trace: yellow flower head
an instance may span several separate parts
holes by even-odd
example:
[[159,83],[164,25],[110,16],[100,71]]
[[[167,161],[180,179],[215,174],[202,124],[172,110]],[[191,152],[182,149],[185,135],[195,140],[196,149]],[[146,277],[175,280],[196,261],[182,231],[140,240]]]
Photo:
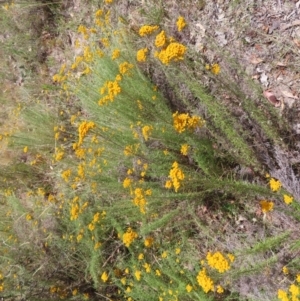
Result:
[[219,273],[223,273],[228,270],[230,269],[230,265],[228,261],[224,256],[223,254],[218,251],[212,254],[211,252],[208,252],[206,258],[209,266],[217,270],[218,270]]
[[169,44],[166,49],[162,49],[160,52],[156,52],[155,55],[163,64],[168,65],[170,62],[175,61],[182,60],[184,59],[184,55],[186,51],[186,47],[182,44],[175,42],[173,42]]
[[177,21],[176,23],[177,27],[177,28],[179,32],[182,31],[182,30],[186,25],[185,19],[181,16],[180,16]]
[[280,181],[273,178],[271,178],[269,182],[270,188],[272,191],[277,192],[281,187],[281,183]]
[[114,60],[120,57],[120,50],[119,49],[115,49],[112,54],[112,60]]
[[156,25],[154,26],[149,25],[146,25],[142,26],[139,30],[139,34],[142,38],[143,37],[147,35],[150,35],[151,34],[159,28],[160,27]]
[[207,275],[206,270],[204,267],[198,274],[197,277],[197,281],[198,283],[202,288],[205,293],[207,293],[214,290],[214,284],[212,279]]
[[284,201],[286,204],[291,204],[293,201],[293,197],[292,196],[284,195],[286,194],[283,195]]
[[289,274],[289,271],[287,267],[285,265],[282,269],[282,271],[285,275]]
[[103,272],[101,276],[101,279],[104,283],[107,282],[107,281],[109,277],[107,273],[105,272]]
[[216,75],[218,75],[220,72],[220,65],[216,63],[212,65],[211,68],[211,72]]
[[263,213],[269,212],[269,211],[273,210],[274,204],[272,201],[262,200],[260,202],[261,209]]
[[130,228],[128,228],[126,233],[124,233],[122,238],[123,242],[124,243],[126,247],[129,247],[132,242],[138,237],[138,234],[135,232]]
[[180,151],[182,155],[187,156],[189,149],[190,148],[188,144],[183,144],[182,146],[181,144],[181,148]]
[[146,142],[149,138],[149,137],[151,134],[153,127],[148,125],[147,125],[143,127],[142,130],[142,134]]
[[160,32],[156,37],[155,42],[155,46],[158,47],[162,47],[166,44],[167,38],[164,30]]
[[138,62],[145,62],[147,57],[148,49],[146,48],[144,48],[137,51],[137,53],[136,58]]
[[141,277],[141,273],[142,275],[141,271],[137,270],[136,270],[134,274],[137,280],[140,281]]
[[153,245],[154,239],[153,237],[147,237],[144,241],[144,245],[148,248],[149,248]]
[[133,65],[127,62],[124,62],[119,65],[119,70],[120,74],[124,75],[125,74],[129,72],[129,70],[133,68]]

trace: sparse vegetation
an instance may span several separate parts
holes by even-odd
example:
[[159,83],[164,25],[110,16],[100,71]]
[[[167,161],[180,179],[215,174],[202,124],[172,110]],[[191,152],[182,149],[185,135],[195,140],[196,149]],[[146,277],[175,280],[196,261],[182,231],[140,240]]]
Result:
[[[169,2],[157,4],[152,1],[90,1],[86,3],[82,0],[75,3],[85,8],[74,10],[78,15],[78,22],[68,19],[69,1],[54,3],[43,1],[6,2],[1,8],[0,23],[6,31],[2,37],[5,47],[0,52],[2,84],[1,148],[5,158],[1,160],[1,223],[0,297],[6,300],[170,300],[298,300],[300,296],[299,230],[300,206],[299,174],[290,164],[287,150],[296,148],[284,135],[294,135],[291,123],[262,98],[261,88],[243,70],[236,60],[224,52],[221,60],[210,60],[205,52],[198,53],[188,41],[189,21],[176,8],[181,5],[187,10],[191,1],[175,4],[176,18],[171,17],[174,12],[168,10]],[[19,18],[31,15],[34,10],[41,13],[34,22],[22,23]],[[235,81],[235,71],[242,78],[240,84]],[[212,40],[211,51],[220,56]],[[134,8],[132,15],[126,15],[131,4]],[[199,1],[199,10],[205,7],[204,1]],[[238,7],[245,4],[235,1],[232,5]],[[11,64],[18,67],[9,72]]]

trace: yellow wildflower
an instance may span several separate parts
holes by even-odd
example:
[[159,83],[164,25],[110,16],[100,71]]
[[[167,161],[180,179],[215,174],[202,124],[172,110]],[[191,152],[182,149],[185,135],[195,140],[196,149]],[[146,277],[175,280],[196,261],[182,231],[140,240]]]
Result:
[[144,254],[142,253],[141,252],[138,256],[138,260],[143,260],[144,258]]
[[115,49],[112,54],[112,60],[114,60],[120,57],[120,50],[119,49]]
[[182,146],[181,144],[181,148],[180,151],[182,155],[187,156],[189,148],[189,145],[187,144],[183,144]]
[[77,242],[80,242],[82,240],[83,236],[83,235],[84,234],[80,233],[78,234],[76,240],[77,238]]
[[277,192],[281,187],[281,183],[280,181],[273,178],[271,178],[269,182],[270,188],[272,191]]
[[175,161],[172,166],[172,168],[169,173],[169,176],[170,180],[167,180],[165,184],[165,187],[169,189],[169,187],[170,189],[173,185],[175,192],[177,192],[181,185],[181,181],[184,180],[185,176],[181,169],[179,168],[179,164]]
[[101,244],[102,243],[98,242],[94,245],[94,250],[98,250],[96,249],[100,248]]
[[144,48],[137,51],[137,53],[136,58],[138,62],[145,62],[147,57],[146,54],[147,56],[148,49],[146,48]]
[[287,267],[285,265],[282,269],[282,270],[285,275],[289,274],[289,271]]
[[170,62],[175,61],[182,60],[184,59],[184,55],[186,51],[186,47],[185,46],[181,44],[176,42],[173,42],[169,44],[166,49],[162,49],[160,52],[156,52],[155,55],[163,64],[168,65]]
[[134,274],[137,280],[140,281],[141,277],[141,271],[137,270],[136,270]]
[[104,283],[107,282],[107,281],[109,277],[107,273],[105,272],[107,271],[104,271],[101,276],[101,279]]
[[280,299],[282,301],[289,301],[289,300],[288,296],[286,292],[280,289],[278,291],[277,297],[278,295],[278,299]]
[[27,153],[28,151],[28,146],[25,146],[23,150],[24,153]]
[[144,245],[148,248],[149,248],[153,245],[154,239],[153,237],[147,237],[144,241]]
[[194,288],[189,284],[187,286],[186,284],[186,289],[189,294],[192,290]]
[[124,62],[120,64],[119,67],[119,72],[123,75],[127,73],[128,73],[129,70],[133,68],[133,65],[127,62]]
[[151,34],[159,28],[160,27],[156,25],[154,26],[149,25],[146,25],[142,26],[139,30],[139,34],[142,38],[143,37],[147,35],[150,35]]
[[213,280],[207,275],[206,270],[204,267],[198,274],[197,277],[197,281],[198,283],[202,288],[205,293],[207,293],[214,290],[214,287]]
[[168,256],[168,255],[167,251],[164,251],[161,256],[163,258],[167,258]]
[[180,133],[184,132],[187,129],[193,130],[197,127],[202,127],[205,123],[204,119],[203,121],[199,116],[191,116],[187,113],[183,113],[179,114],[180,113],[176,112],[172,115],[173,119],[173,125],[176,131]]
[[155,272],[155,273],[159,278],[161,275],[161,274],[160,270],[156,269]]
[[284,201],[286,204],[291,204],[293,201],[293,196],[289,196],[285,194],[283,195]]
[[62,160],[62,159],[64,155],[64,151],[62,150],[60,150],[56,148],[56,153],[54,157],[56,161],[58,161]]
[[151,268],[150,264],[146,263],[142,266],[145,268],[146,273],[150,273],[151,272]]
[[182,31],[182,30],[186,25],[185,19],[181,16],[180,16],[177,21],[176,23],[177,27],[177,28],[179,32]]
[[222,286],[218,285],[217,287],[217,291],[216,289],[217,293],[219,293],[220,294],[224,292],[224,290]]
[[73,221],[71,220],[76,220],[78,218],[79,214],[79,205],[76,203],[71,205],[70,216],[70,220]]
[[220,72],[220,65],[216,63],[214,64],[212,64],[211,68],[211,72],[216,75],[218,75]]
[[126,177],[123,182],[123,187],[126,188],[130,187],[132,182],[132,180],[131,179]]
[[81,145],[83,142],[83,141],[89,130],[93,129],[96,126],[94,122],[90,121],[84,121],[78,126],[79,139],[77,147]]
[[142,130],[142,134],[146,142],[149,138],[149,134],[150,135],[153,128],[151,127],[153,126],[149,126],[147,125],[143,127]]
[[101,17],[103,14],[103,10],[99,9],[95,12],[95,17]]
[[28,213],[26,216],[26,220],[28,221],[33,219],[32,215]]
[[135,232],[129,227],[126,232],[127,233],[124,233],[122,238],[123,242],[127,248],[128,247],[129,247],[132,242],[138,237],[138,234]]
[[292,297],[297,297],[299,295],[300,291],[299,287],[297,285],[293,284],[291,284],[289,290],[292,295]]
[[209,266],[217,270],[218,270],[219,273],[223,273],[229,269],[230,269],[230,266],[227,260],[223,255],[223,254],[218,251],[212,254],[211,252],[208,252],[206,258]]
[[95,229],[95,224],[94,223],[90,223],[88,226],[88,228],[91,232],[92,231]]
[[260,203],[261,208],[263,213],[265,213],[269,211],[273,210],[274,204],[273,202],[264,200],[261,200]]
[[155,42],[155,46],[158,47],[162,47],[166,44],[167,38],[164,30],[162,30],[156,37]]

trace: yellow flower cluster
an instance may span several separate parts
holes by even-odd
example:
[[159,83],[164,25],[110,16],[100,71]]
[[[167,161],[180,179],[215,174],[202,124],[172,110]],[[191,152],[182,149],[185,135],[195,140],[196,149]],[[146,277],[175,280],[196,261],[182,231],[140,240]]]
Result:
[[71,177],[71,170],[69,169],[64,171],[61,173],[62,178],[66,181],[64,182],[66,182],[70,181],[69,180],[70,175]]
[[136,188],[134,191],[134,196],[133,203],[134,205],[139,207],[142,214],[145,214],[146,212],[146,208],[147,202],[145,197],[148,196],[150,196],[152,193],[151,189],[145,190],[144,190],[141,188]]
[[211,65],[208,64],[205,66],[206,70],[210,70],[213,74],[218,75],[220,72],[220,65],[216,63],[215,63]]
[[123,234],[122,240],[125,246],[128,247],[129,247],[132,242],[138,237],[138,234],[135,232],[129,227],[126,232],[126,233]]
[[165,184],[165,188],[170,189],[173,187],[174,187],[175,192],[177,192],[181,185],[181,181],[184,180],[185,176],[181,169],[179,168],[179,164],[175,161],[172,166],[172,168],[169,173],[169,176],[170,180],[167,180]]
[[147,48],[143,48],[137,51],[137,53],[136,58],[138,62],[145,62],[147,57],[148,50]]
[[164,30],[162,31],[157,35],[155,39],[155,43],[154,43],[157,48],[162,47],[166,44],[167,40],[167,38]]
[[148,140],[153,128],[154,127],[150,126],[147,125],[143,127],[142,130],[142,134],[146,142]]
[[71,204],[70,213],[70,220],[76,220],[81,213],[85,210],[88,205],[88,204],[86,201],[80,208],[79,201],[79,197],[77,196],[75,197],[74,197]]
[[273,210],[274,204],[272,201],[262,200],[260,202],[261,209],[263,213],[266,213]]
[[185,19],[181,16],[179,17],[178,18],[178,19],[176,23],[177,27],[177,28],[179,32],[182,31],[182,30],[186,25]]
[[93,129],[96,126],[94,122],[90,121],[84,121],[79,125],[78,130],[79,136],[79,140],[77,146],[77,147],[81,145],[89,130]]
[[115,49],[112,54],[112,60],[114,60],[120,57],[120,50],[119,49]]
[[214,290],[214,284],[212,279],[207,275],[206,270],[204,267],[198,274],[197,277],[197,281],[198,283],[202,288],[205,293],[207,293]]
[[180,153],[185,156],[187,156],[190,146],[188,144],[184,144],[182,145],[181,146]]
[[290,196],[285,194],[283,195],[284,201],[285,203],[289,205],[290,204],[293,202],[293,196]]
[[149,248],[153,245],[154,241],[154,238],[152,237],[147,237],[144,241],[144,243],[145,247]]
[[186,51],[186,47],[184,45],[177,42],[171,42],[166,48],[161,50],[160,52],[156,52],[155,55],[163,64],[168,65],[170,62],[175,61],[182,60],[184,59],[184,55]]
[[63,64],[61,67],[61,68],[58,74],[55,74],[52,78],[54,82],[61,83],[67,79],[67,75],[65,73],[66,64]]
[[101,279],[104,283],[107,282],[108,278],[109,280],[109,277],[106,271],[102,273],[101,278]]
[[180,114],[177,112],[173,114],[173,125],[176,131],[180,133],[184,132],[187,129],[193,130],[197,127],[202,127],[205,123],[205,122],[201,117],[195,116],[190,116],[188,113],[184,114]]
[[159,26],[155,25],[154,26],[150,25],[146,25],[142,26],[139,30],[139,34],[142,38],[143,37],[151,34],[159,28]]
[[223,273],[228,270],[230,269],[230,262],[233,262],[234,260],[234,256],[231,254],[227,254],[228,259],[220,252],[219,251],[212,254],[211,252],[209,252],[207,254],[206,259],[209,266],[217,270],[218,270],[219,273]]
[[277,192],[281,187],[281,183],[280,181],[273,178],[271,178],[269,182],[270,188],[272,191]]
[[118,80],[114,80],[116,81],[106,81],[104,85],[100,90],[100,95],[107,94],[101,98],[98,102],[99,105],[103,105],[108,103],[108,101],[110,101],[112,102],[117,95],[121,93],[121,88],[118,83]]
[[298,274],[296,278],[296,282],[292,283],[289,287],[289,293],[281,289],[278,290],[277,295],[279,300],[284,301],[298,301],[300,300],[299,296],[300,298],[300,274]]
[[133,65],[127,62],[124,62],[119,65],[119,70],[120,74],[122,74],[123,75],[128,73],[131,68],[132,70],[133,66]]

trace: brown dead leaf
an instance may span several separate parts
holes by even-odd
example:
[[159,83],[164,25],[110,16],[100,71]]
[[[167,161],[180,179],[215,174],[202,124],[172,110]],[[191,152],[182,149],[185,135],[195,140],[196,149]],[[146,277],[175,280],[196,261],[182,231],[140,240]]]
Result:
[[275,64],[279,67],[286,67],[286,63],[282,62],[281,63],[280,61]]
[[262,49],[261,45],[257,44],[254,45],[254,46],[257,51],[262,51]]
[[299,99],[297,96],[293,95],[293,93],[289,91],[281,91],[283,95],[289,98],[298,99]]
[[271,90],[265,90],[263,93],[263,94],[268,100],[268,101],[276,107],[279,107],[280,106],[280,102],[276,97]]
[[251,63],[255,65],[259,64],[263,62],[263,59],[260,58],[256,56],[252,56],[250,60]]
[[295,38],[293,41],[296,46],[300,48],[300,40]]

